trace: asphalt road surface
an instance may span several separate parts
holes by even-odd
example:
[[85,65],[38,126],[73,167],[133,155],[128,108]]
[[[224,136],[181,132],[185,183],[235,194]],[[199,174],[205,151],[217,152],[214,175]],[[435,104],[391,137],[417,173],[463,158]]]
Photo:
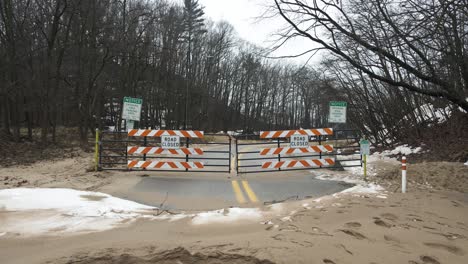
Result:
[[[201,170],[168,172],[162,171],[144,171],[145,176],[134,185],[124,190],[119,191],[118,196],[150,205],[179,210],[209,210],[233,206],[247,207],[278,202],[291,199],[301,199],[326,195],[338,192],[350,187],[350,185],[342,182],[317,180],[309,170],[295,171],[286,171],[262,173],[242,173],[255,170],[261,170],[261,163],[267,160],[253,160],[262,156],[258,155],[259,149],[267,147],[276,147],[271,145],[258,145],[238,146],[238,152],[250,152],[243,154],[239,154],[239,159],[253,159],[237,161],[235,144],[231,144],[232,154],[227,153],[230,145],[213,145],[201,146],[205,151],[203,155],[190,157],[190,161],[202,161],[206,167]],[[240,173],[236,172],[236,164],[253,166],[239,169]],[[170,157],[164,157],[160,160],[170,160]],[[277,157],[271,157],[271,160],[277,160]],[[232,173],[228,173],[230,164]]]

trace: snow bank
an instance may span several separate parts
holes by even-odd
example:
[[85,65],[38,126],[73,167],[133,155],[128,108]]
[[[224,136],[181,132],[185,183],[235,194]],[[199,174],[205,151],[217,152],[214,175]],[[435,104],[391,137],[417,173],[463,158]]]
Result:
[[18,188],[16,189],[10,189],[0,190],[0,211],[6,211],[5,220],[0,227],[0,233],[18,233],[24,235],[36,235],[48,233],[53,233],[60,234],[72,232],[91,232],[107,230],[121,225],[130,223],[139,218],[148,218],[152,217],[152,211],[156,208],[117,198],[103,193],[83,191],[68,189],[34,188]]
[[[322,180],[339,181],[356,185],[339,193],[334,193],[334,197],[338,196],[342,193],[372,194],[379,194],[377,198],[386,198],[386,196],[381,194],[385,193],[385,189],[379,185],[364,181],[363,176],[363,167],[344,167],[344,171],[334,171],[330,170],[322,171],[318,171],[314,170],[309,172],[314,173],[316,179]],[[371,178],[377,175],[377,170],[374,166],[373,163],[379,160],[397,161],[395,159],[388,156],[403,151],[419,152],[421,148],[412,149],[405,145],[396,148],[395,150],[387,151],[384,153],[374,153],[368,156],[367,161],[368,161],[367,168],[367,176]],[[355,157],[349,156],[339,156],[343,159],[349,159]],[[319,202],[323,199],[319,198],[313,201]]]
[[201,213],[197,214],[192,220],[192,224],[197,225],[209,224],[216,223],[232,223],[238,221],[256,221],[262,218],[262,214],[258,208],[231,208],[227,209],[224,209],[213,211]]
[[380,194],[383,190],[384,192],[384,188],[379,185],[371,183],[366,183],[368,184],[360,184],[353,187],[347,189],[341,192],[342,193],[363,193]]
[[[418,124],[423,122],[426,121],[431,121],[439,123],[439,124],[445,122],[448,116],[449,118],[452,114],[452,109],[450,106],[443,108],[438,108],[433,105],[434,104],[428,103],[427,103],[414,110],[414,116],[416,117],[416,121]],[[406,116],[402,118],[408,121],[409,117],[410,116]]]
[[104,193],[55,188],[18,188],[10,189],[0,190],[0,206],[9,211],[20,211],[29,210],[52,209],[67,210],[76,215],[93,216],[99,216],[108,214],[129,213],[140,210],[151,210],[155,208],[130,201],[117,198]]
[[380,159],[384,159],[389,156],[394,155],[407,155],[414,154],[422,152],[422,147],[412,147],[407,144],[406,144],[395,147],[396,148],[392,150],[385,150],[380,153],[381,152],[376,152],[371,155],[371,156],[375,155],[375,157],[379,157]]
[[0,228],[0,237],[10,234],[17,234],[25,236],[36,235],[60,235],[70,233],[85,233],[102,231],[129,224],[140,218],[155,220],[177,221],[182,219],[191,218],[192,224],[199,225],[217,223],[233,223],[239,221],[256,221],[262,218],[262,212],[257,208],[235,208],[223,209],[195,214],[165,214],[154,216],[157,208],[122,199],[103,193],[54,188],[17,188],[0,190],[0,212],[2,212],[2,224]]

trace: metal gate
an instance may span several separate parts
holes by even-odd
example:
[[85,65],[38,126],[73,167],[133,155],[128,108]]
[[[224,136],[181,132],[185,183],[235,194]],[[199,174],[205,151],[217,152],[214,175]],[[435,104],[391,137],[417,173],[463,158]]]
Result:
[[[173,172],[202,172],[231,173],[231,137],[225,134],[205,134],[201,131],[179,130],[157,130],[136,129],[126,132],[105,131],[97,134],[96,140],[97,150],[96,157],[98,170],[150,171]],[[164,148],[161,141],[164,136],[173,136],[180,137],[180,146],[176,148]]]
[[[330,128],[321,128],[317,129],[307,129],[276,131],[263,131],[258,134],[244,135],[240,135],[236,136],[236,170],[238,174],[299,170],[306,170],[324,168],[329,168],[358,167],[362,166],[362,158],[360,154],[360,140],[361,136],[360,131],[354,130],[334,130]],[[308,137],[307,147],[291,147],[291,137],[294,135],[300,135]]]

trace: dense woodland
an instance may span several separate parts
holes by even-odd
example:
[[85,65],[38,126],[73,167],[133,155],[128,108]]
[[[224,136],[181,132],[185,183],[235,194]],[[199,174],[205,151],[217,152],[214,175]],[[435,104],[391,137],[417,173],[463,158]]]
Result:
[[321,51],[323,62],[313,65],[295,65],[280,59],[267,59],[268,52],[238,38],[232,26],[225,22],[214,23],[204,15],[203,8],[196,0],[175,1],[153,0],[0,0],[0,109],[2,132],[17,141],[33,138],[33,131],[40,130],[41,142],[55,141],[56,130],[61,127],[77,127],[83,140],[98,127],[102,129],[111,126],[121,129],[121,109],[123,96],[143,98],[143,112],[139,127],[179,129],[184,127],[208,131],[240,130],[250,132],[262,129],[304,128],[327,126],[328,102],[338,100],[348,101],[349,123],[340,127],[360,129],[377,143],[388,143],[388,138],[397,140],[408,135],[409,130],[417,132],[439,121],[425,117],[428,111],[448,116],[467,111],[468,54],[468,6],[466,1],[435,1],[413,0],[406,1],[378,0],[320,1],[272,1],[271,14],[283,17],[288,27],[280,31],[278,44],[300,36],[311,41],[311,49],[305,56]]

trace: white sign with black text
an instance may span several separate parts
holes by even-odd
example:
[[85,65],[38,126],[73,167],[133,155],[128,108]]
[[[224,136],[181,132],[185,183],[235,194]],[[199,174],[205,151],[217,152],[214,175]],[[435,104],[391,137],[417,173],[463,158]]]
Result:
[[308,135],[292,135],[290,139],[290,147],[293,148],[304,148],[309,147],[308,139]]
[[162,136],[161,139],[161,147],[164,149],[179,149],[180,147],[180,137],[178,136]]

